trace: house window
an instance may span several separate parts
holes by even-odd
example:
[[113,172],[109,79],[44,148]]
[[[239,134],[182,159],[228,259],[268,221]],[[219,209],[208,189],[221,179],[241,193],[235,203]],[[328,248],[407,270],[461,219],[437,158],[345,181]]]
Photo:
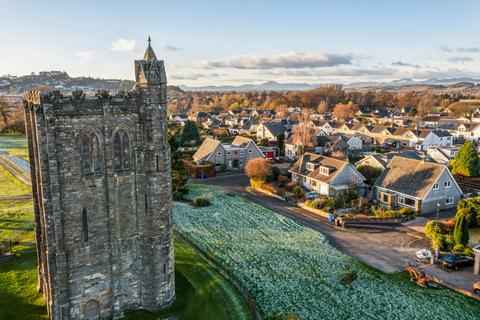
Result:
[[246,151],[242,150],[241,149],[240,154],[244,154],[245,152]]
[[227,155],[230,155],[233,154],[229,151],[228,150]]
[[314,187],[316,187],[316,185],[317,185],[315,180],[311,179],[310,181],[310,185]]
[[439,183],[438,182],[433,185],[433,190],[438,190],[439,188]]
[[220,156],[223,154],[221,152],[217,152],[217,155]]
[[444,188],[451,188],[451,181],[445,181],[444,184]]
[[405,197],[404,200],[404,205],[412,207],[415,207],[416,201],[413,199]]
[[445,203],[446,205],[450,205],[454,203],[454,198],[452,197],[448,197],[450,198],[446,198]]
[[403,196],[399,196],[398,199],[398,203],[400,204],[404,204],[405,202],[405,198]]
[[252,150],[247,151],[250,153],[251,153],[254,151]]

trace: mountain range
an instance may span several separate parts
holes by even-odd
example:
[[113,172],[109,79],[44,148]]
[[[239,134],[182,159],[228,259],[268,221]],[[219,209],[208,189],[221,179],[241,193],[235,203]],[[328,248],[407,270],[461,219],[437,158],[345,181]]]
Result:
[[[234,91],[278,91],[301,90],[308,90],[319,86],[322,84],[296,83],[281,83],[274,81],[269,81],[258,84],[244,84],[236,86],[229,85],[223,86],[213,86],[191,87],[183,85],[178,86],[185,91],[217,91],[221,92]],[[416,85],[433,85],[446,86],[459,83],[475,85],[480,84],[480,79],[463,77],[459,78],[433,78],[425,80],[403,79],[394,80],[386,82],[377,82],[373,81],[367,82],[357,82],[346,84],[343,87],[350,88],[379,87],[411,86]]]

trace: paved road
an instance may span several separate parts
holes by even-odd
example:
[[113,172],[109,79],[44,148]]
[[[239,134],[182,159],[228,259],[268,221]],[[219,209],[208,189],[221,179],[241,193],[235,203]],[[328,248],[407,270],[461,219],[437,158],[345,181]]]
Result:
[[4,167],[7,171],[13,175],[16,179],[28,186],[31,186],[31,178],[30,174],[26,172],[19,167],[12,161],[6,157],[0,155],[0,166]]
[[327,220],[301,208],[293,206],[275,198],[266,196],[260,193],[248,191],[246,187],[249,183],[248,177],[244,175],[232,175],[210,178],[204,181],[193,181],[197,183],[220,186],[243,197],[248,200],[263,206],[322,233],[335,248],[377,269],[387,273],[393,273],[404,270],[409,262],[415,262],[414,253],[420,249],[428,247],[428,242],[422,235],[402,225],[382,226],[366,226],[344,229],[338,228],[329,224]]

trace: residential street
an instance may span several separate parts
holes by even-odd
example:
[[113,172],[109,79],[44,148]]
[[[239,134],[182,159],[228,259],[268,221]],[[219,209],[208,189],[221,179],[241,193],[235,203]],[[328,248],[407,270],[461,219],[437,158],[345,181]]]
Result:
[[247,176],[239,174],[214,177],[206,180],[195,180],[195,183],[220,186],[249,200],[272,210],[320,232],[325,235],[331,244],[341,251],[375,268],[387,273],[394,273],[404,270],[408,263],[416,261],[414,257],[415,252],[423,248],[428,248],[428,244],[423,235],[402,225],[382,226],[368,226],[343,229],[330,225],[327,220],[301,208],[293,206],[275,198],[245,189],[250,184]]

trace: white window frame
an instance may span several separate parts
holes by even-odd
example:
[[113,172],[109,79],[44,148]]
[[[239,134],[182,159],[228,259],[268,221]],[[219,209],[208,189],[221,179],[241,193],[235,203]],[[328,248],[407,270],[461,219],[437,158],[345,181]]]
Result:
[[439,190],[439,182],[436,182],[433,186],[433,190]]
[[445,205],[450,205],[454,204],[454,197],[449,197],[445,199]]
[[445,181],[444,184],[444,188],[446,189],[451,188],[451,181]]
[[397,199],[398,204],[406,205],[405,204],[405,198],[406,197],[402,196],[399,195]]

